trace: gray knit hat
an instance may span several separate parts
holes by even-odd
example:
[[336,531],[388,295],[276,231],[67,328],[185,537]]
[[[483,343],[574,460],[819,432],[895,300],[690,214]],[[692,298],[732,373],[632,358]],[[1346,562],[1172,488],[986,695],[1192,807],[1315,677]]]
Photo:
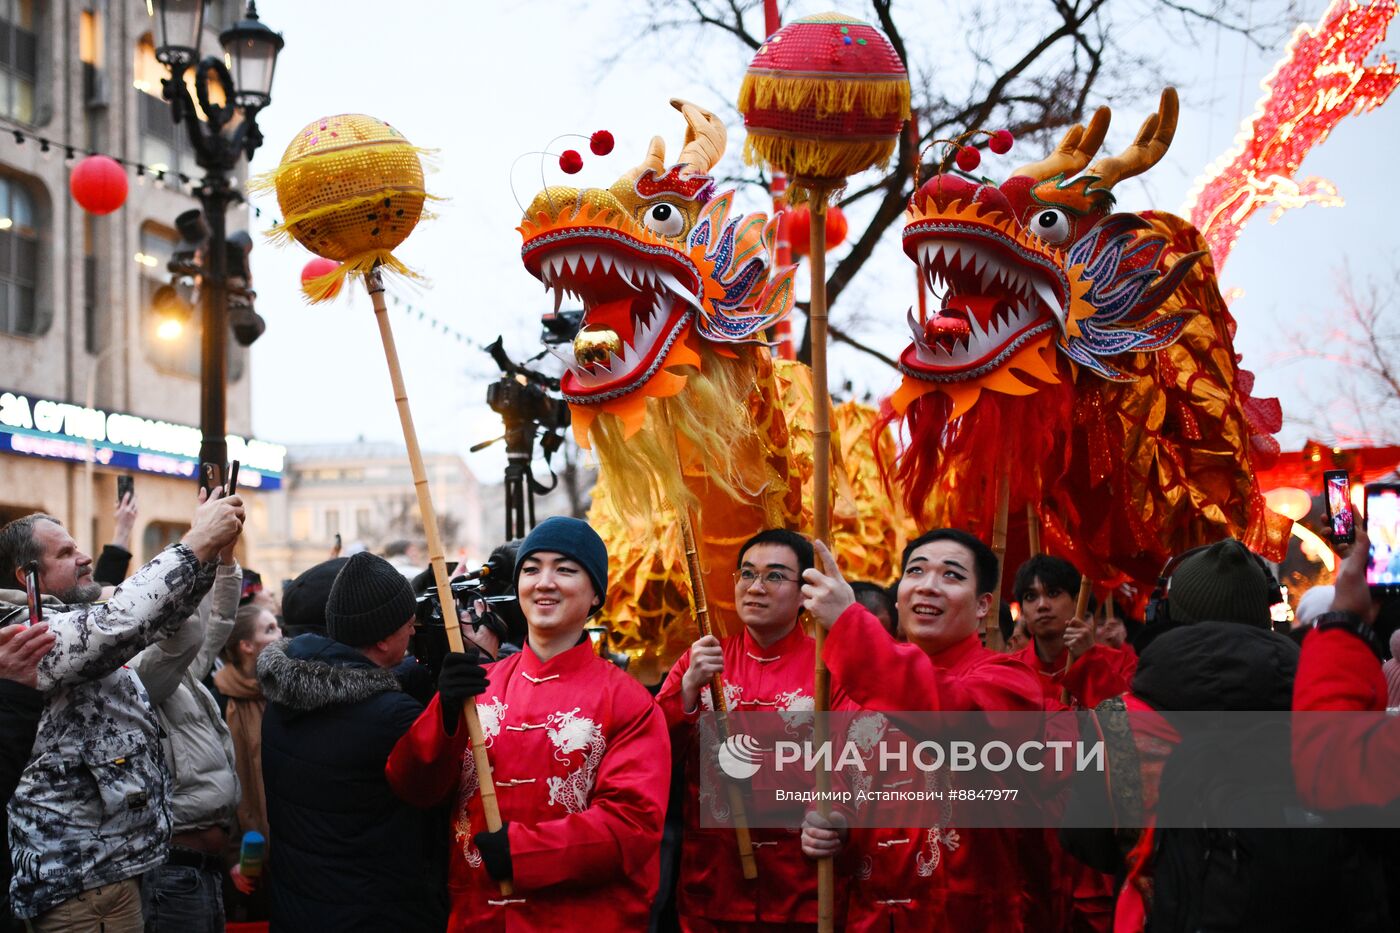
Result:
[[409,583],[403,574],[382,558],[368,552],[359,552],[349,558],[334,580],[325,607],[327,633],[332,639],[352,647],[361,647],[371,645],[391,635],[412,619],[415,612],[415,600]]
[[1273,587],[1260,561],[1236,539],[1225,539],[1185,559],[1171,575],[1167,596],[1170,618],[1174,623],[1191,624],[1201,622],[1232,622],[1265,628],[1271,625],[1270,607],[1279,599],[1278,589]]

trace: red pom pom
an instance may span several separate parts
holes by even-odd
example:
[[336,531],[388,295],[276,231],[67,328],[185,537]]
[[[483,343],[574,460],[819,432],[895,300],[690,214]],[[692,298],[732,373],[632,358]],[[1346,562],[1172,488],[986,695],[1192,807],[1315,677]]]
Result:
[[600,130],[593,133],[590,137],[590,149],[593,154],[599,156],[604,156],[610,153],[614,147],[614,139],[611,133],[605,130]]
[[84,210],[96,215],[107,215],[120,208],[125,202],[128,191],[128,181],[125,169],[113,159],[104,155],[90,155],[79,162],[74,168],[70,177],[70,191],[75,200]]
[[1004,154],[1011,150],[1014,142],[1014,138],[1010,131],[1005,129],[994,131],[990,136],[988,146],[991,151],[997,154]]
[[955,159],[956,164],[958,168],[966,172],[974,171],[980,164],[980,153],[976,148],[970,147],[964,147],[959,149]]
[[583,163],[581,155],[576,150],[570,149],[564,151],[559,158],[559,164],[562,171],[568,174],[576,174],[582,169]]

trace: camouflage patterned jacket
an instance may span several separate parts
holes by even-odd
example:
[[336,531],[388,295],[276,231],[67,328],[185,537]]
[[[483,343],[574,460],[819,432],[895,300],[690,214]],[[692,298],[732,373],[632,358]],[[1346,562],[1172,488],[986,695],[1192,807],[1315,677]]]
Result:
[[135,877],[164,861],[171,829],[167,774],[155,718],[140,679],[124,665],[144,647],[171,634],[194,610],[213,582],[216,562],[201,565],[189,548],[178,544],[166,549],[117,588],[110,601],[44,613],[58,641],[39,664],[38,685],[46,700],[31,756],[9,805],[9,847],[14,870],[11,886],[12,909],[19,918],[33,918],[89,888]]

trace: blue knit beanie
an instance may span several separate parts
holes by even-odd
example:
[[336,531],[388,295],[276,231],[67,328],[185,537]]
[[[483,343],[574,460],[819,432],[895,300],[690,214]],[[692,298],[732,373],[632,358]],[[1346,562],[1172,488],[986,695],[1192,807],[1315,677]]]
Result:
[[555,516],[546,519],[530,531],[519,548],[515,562],[514,581],[518,592],[521,568],[527,557],[536,552],[558,553],[578,563],[588,575],[601,603],[606,598],[608,569],[608,556],[606,546],[598,534],[585,522],[572,517]]

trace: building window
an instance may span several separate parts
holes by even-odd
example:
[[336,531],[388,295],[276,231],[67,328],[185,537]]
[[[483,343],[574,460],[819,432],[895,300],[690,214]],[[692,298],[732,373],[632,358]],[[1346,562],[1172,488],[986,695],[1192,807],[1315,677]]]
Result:
[[338,510],[327,510],[324,514],[325,537],[329,539],[334,537],[340,533],[340,515]]
[[371,513],[369,509],[365,508],[356,509],[356,537],[362,539],[368,539],[371,535]]
[[142,535],[142,545],[144,549],[143,561],[153,559],[160,551],[177,542],[189,531],[190,527],[189,523],[179,523],[160,521],[153,521],[147,525]]
[[304,541],[310,539],[312,535],[312,514],[309,508],[301,507],[294,510],[292,516],[292,538],[297,541]]
[[39,241],[34,200],[28,191],[19,181],[0,175],[0,332],[23,334],[37,334],[46,329],[47,321],[40,319],[36,297],[38,279]]
[[0,0],[0,115],[25,123],[32,123],[34,115],[35,85],[37,76],[37,42],[33,27],[33,0]]

